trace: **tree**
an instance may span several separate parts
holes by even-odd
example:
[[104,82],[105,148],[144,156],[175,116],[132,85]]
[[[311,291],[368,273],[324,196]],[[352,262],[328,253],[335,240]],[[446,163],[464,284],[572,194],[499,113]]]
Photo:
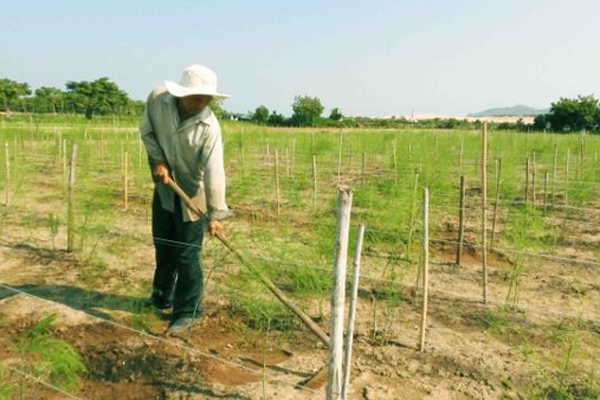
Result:
[[269,119],[269,111],[266,106],[262,105],[257,108],[251,118],[252,121],[260,125],[265,125],[268,123]]
[[0,107],[5,111],[9,111],[17,106],[23,96],[31,95],[31,90],[28,83],[21,83],[8,79],[4,78],[0,80]]
[[292,120],[292,124],[300,126],[313,126],[315,123],[317,118],[320,117],[324,110],[324,108],[319,99],[315,97],[303,96],[296,96],[292,107],[293,111]]
[[332,109],[330,114],[329,119],[333,121],[340,121],[343,117],[342,113],[340,112],[338,108],[333,108],[335,109]]
[[59,89],[51,87],[42,87],[35,90],[35,95],[33,103],[33,111],[37,113],[46,113],[50,112],[56,114],[59,110],[64,111],[64,101],[65,93]]
[[[600,110],[599,101],[591,95],[589,96],[580,96],[576,99],[560,98],[558,102],[551,104],[550,112],[546,117],[546,121],[554,132],[575,132],[585,130],[599,132]],[[539,120],[538,125],[542,122]]]
[[268,118],[268,125],[273,126],[286,126],[286,118],[281,114],[276,113],[278,112],[272,111],[271,115]]
[[108,79],[108,78],[104,77],[91,82],[85,81],[78,82],[72,81],[67,82],[66,86],[68,90],[67,98],[71,106],[75,112],[85,114],[87,119],[92,119],[95,114],[101,115],[114,114],[122,114],[127,108],[129,100],[127,94],[118,87],[118,85]]

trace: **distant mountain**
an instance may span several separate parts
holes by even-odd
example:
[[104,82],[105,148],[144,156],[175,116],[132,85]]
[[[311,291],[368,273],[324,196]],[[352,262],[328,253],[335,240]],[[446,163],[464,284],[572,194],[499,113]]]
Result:
[[549,112],[549,109],[535,109],[527,106],[521,105],[516,105],[511,107],[497,108],[489,109],[475,113],[469,114],[466,116],[471,117],[477,117],[500,116],[535,116],[541,114],[545,114]]

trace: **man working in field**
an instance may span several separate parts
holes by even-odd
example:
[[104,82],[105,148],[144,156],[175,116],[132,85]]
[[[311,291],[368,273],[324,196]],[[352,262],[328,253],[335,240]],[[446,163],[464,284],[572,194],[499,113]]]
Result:
[[[154,89],[148,98],[140,127],[141,136],[146,148],[155,185],[152,207],[152,228],[155,251],[156,268],[154,274],[152,293],[148,303],[160,309],[173,308],[168,334],[177,334],[190,327],[202,314],[203,278],[201,256],[204,228],[213,236],[224,228],[221,221],[231,215],[225,200],[225,175],[220,124],[208,105],[213,98],[224,98],[229,97],[217,91],[217,78],[213,71],[201,65],[193,65],[185,69],[179,83],[167,81],[161,87]],[[166,186],[170,178],[206,212],[206,219],[201,219],[190,211],[172,189]]]

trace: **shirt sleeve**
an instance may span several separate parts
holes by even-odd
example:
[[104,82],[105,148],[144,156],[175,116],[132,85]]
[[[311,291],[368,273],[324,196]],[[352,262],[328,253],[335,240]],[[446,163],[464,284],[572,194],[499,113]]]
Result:
[[158,161],[167,163],[166,159],[156,136],[155,130],[152,121],[151,116],[154,99],[154,92],[148,97],[139,128],[141,139],[144,144],[148,154],[149,160],[152,163]]
[[207,216],[209,220],[221,220],[231,217],[233,213],[226,204],[226,181],[224,163],[223,146],[221,134],[221,130],[219,124],[215,120],[208,128],[208,136],[202,151],[202,156],[204,167],[204,185],[207,209]]

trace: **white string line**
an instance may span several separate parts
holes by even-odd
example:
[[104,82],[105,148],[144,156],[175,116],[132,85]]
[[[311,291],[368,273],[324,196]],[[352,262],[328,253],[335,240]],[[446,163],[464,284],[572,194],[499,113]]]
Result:
[[23,376],[28,379],[33,381],[59,393],[68,397],[68,398],[80,400],[85,400],[85,399],[74,395],[59,388],[55,386],[50,383],[45,381],[41,378],[30,374],[18,368],[13,367],[9,365],[5,362],[0,362],[2,364],[7,368],[12,371]]
[[[257,373],[257,370],[224,358],[219,357],[209,352],[205,352],[198,349],[145,332],[95,315],[89,314],[82,310],[80,310],[93,319],[101,321],[111,325],[163,343],[174,346],[186,351],[208,358],[215,360],[227,365],[237,367],[252,373],[255,374],[267,377],[269,381],[295,385],[296,387],[297,384],[271,374],[263,373]],[[53,304],[56,304],[56,302],[7,285],[0,283],[0,287],[10,291]],[[318,392],[303,386],[302,390],[307,390],[316,393]]]
[[[488,250],[492,250],[496,251],[500,253],[504,253],[518,255],[522,255],[533,258],[540,258],[550,260],[566,262],[570,264],[580,264],[594,266],[600,266],[600,263],[596,261],[588,260],[572,259],[570,258],[553,256],[541,253],[533,253],[525,251],[519,251],[510,249],[506,249],[494,247],[487,247]],[[430,242],[434,242],[450,244],[454,244],[458,246],[459,242],[450,241],[443,239],[437,239],[433,238],[435,239],[430,239]],[[483,247],[478,244],[470,244],[470,242],[468,246],[481,249]]]
[[[537,253],[529,252],[507,248],[496,247],[492,248],[488,247],[487,249],[516,255],[523,255],[532,258],[539,258],[564,262],[571,264],[580,264],[596,266],[600,265],[600,262],[589,260],[581,260],[554,256],[542,253]],[[187,246],[191,247],[202,248],[202,244],[193,244],[167,239],[156,237],[151,237],[155,241],[179,247],[183,247]],[[395,238],[403,237],[392,231],[379,230],[369,228],[366,232],[367,241],[369,233],[383,234],[388,237]],[[133,239],[142,240],[137,235],[130,235],[121,231],[115,231],[101,227],[106,232],[119,236],[124,235],[132,237]],[[437,238],[432,238],[429,242],[435,242],[455,245],[458,246],[459,242],[441,238]],[[481,248],[481,246],[473,243],[469,243],[469,247]],[[421,239],[419,237],[415,237],[414,242],[419,244]],[[259,257],[253,256],[253,258],[262,259]],[[298,266],[302,266],[301,264],[297,264]],[[28,214],[31,215],[38,215],[36,214]]]

